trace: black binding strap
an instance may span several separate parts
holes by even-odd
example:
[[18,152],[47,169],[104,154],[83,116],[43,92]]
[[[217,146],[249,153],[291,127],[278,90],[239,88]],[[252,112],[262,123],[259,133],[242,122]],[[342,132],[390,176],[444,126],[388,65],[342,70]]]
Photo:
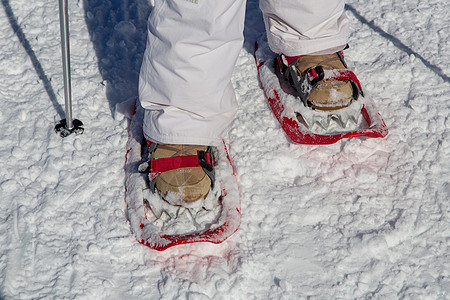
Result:
[[[286,80],[288,80],[296,92],[296,96],[298,96],[304,104],[305,106],[309,106],[308,99],[314,88],[322,81],[333,78],[339,80],[346,80],[350,81],[353,91],[353,99],[357,100],[360,94],[364,95],[358,80],[354,74],[349,69],[329,70],[325,71],[321,65],[309,68],[306,72],[304,76],[299,76],[296,65],[300,57],[295,60],[290,64],[286,65],[283,59],[283,55],[279,55],[276,60],[279,70]],[[339,58],[345,67],[347,67],[341,52],[336,52]],[[338,76],[330,75],[332,71],[336,71]]]
[[214,188],[215,178],[214,159],[215,159],[212,151],[212,147],[210,146],[209,145],[206,151],[197,151],[199,159],[199,164],[210,179],[211,181],[211,188]]
[[[199,162],[199,165],[204,171],[211,181],[211,188],[214,188],[215,178],[215,169],[214,171],[215,160],[212,149],[209,145],[206,151],[197,151],[198,158]],[[139,165],[138,170],[140,173],[144,173],[149,174],[149,179],[150,189],[155,193],[155,186],[156,180],[160,173],[151,173],[152,167],[152,160],[151,156],[155,149],[156,149],[157,145],[156,143],[151,143],[149,146],[150,159],[148,161],[144,162]]]

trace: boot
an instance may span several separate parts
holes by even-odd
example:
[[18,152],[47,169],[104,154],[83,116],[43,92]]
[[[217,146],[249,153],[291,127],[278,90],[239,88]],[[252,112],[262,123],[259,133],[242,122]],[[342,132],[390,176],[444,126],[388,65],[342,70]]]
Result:
[[[348,80],[342,80],[331,79],[321,81],[312,89],[307,99],[307,104],[315,109],[324,110],[334,110],[343,108],[349,106],[354,98],[354,90],[350,81]],[[325,70],[340,70],[347,69],[342,52],[326,55],[310,55],[294,57],[287,57],[281,54],[279,60],[281,70],[287,78],[292,75],[287,75],[286,73],[295,68],[298,78],[302,78],[313,68],[319,66]],[[295,90],[299,88],[294,85]],[[291,82],[294,86],[292,78]]]
[[[154,185],[164,199],[169,193],[173,193],[182,200],[186,202],[192,202],[197,200],[206,198],[212,185],[212,180],[205,170],[202,166],[199,165],[194,167],[182,167],[162,172],[155,179]],[[195,157],[199,155],[199,153],[208,153],[208,146],[179,145],[159,144],[150,144],[154,147],[156,146],[151,155],[151,161],[163,158],[173,158],[187,156]]]

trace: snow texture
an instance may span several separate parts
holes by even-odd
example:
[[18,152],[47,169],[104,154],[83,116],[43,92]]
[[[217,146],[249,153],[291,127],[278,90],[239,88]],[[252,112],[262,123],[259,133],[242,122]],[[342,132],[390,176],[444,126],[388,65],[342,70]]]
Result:
[[349,1],[347,9],[353,29],[346,58],[377,105],[390,131],[385,139],[353,138],[328,146],[305,146],[290,144],[269,108],[259,84],[253,56],[253,44],[264,28],[256,0],[248,1],[244,44],[232,77],[240,107],[229,134],[230,148],[241,186],[242,198],[242,223],[237,233],[220,245],[205,243],[173,247],[163,252],[154,251],[138,243],[131,232],[125,213],[124,169],[128,119],[116,110],[116,105],[137,95],[137,78],[146,40],[145,27],[151,3],[141,0],[97,0],[69,1],[74,116],[85,123],[85,134],[62,139],[52,129],[64,116],[64,106],[57,1],[2,0],[0,12],[0,155],[2,162],[0,179],[0,299],[403,299],[450,299],[449,221],[450,171],[449,117],[450,113],[450,13],[447,2],[435,0]]

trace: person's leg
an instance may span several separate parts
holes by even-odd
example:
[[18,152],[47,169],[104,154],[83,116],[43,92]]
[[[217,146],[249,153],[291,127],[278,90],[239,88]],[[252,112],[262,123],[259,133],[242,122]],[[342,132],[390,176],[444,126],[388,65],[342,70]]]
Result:
[[143,130],[145,136],[150,142],[151,160],[156,162],[152,168],[154,173],[150,178],[151,186],[158,190],[163,198],[173,193],[183,202],[195,201],[207,197],[215,176],[208,166],[181,167],[166,171],[157,170],[158,161],[167,164],[169,159],[173,165],[180,165],[187,160],[184,156],[199,156],[203,153],[206,163],[211,163],[210,147],[220,144],[224,133],[234,117],[237,107],[234,91],[230,81],[237,57],[242,47],[245,9],[245,0],[224,0],[218,1],[196,0],[174,0],[168,1],[156,0],[154,8],[149,17],[148,26],[148,41],[141,68],[139,84],[139,96],[141,104],[145,110]]
[[264,17],[269,44],[272,50],[278,54],[282,53],[288,56],[293,56],[317,54],[328,54],[336,52],[343,49],[347,43],[349,33],[348,22],[344,10],[344,0],[286,0],[280,1],[260,0],[260,7]]
[[176,0],[168,1],[156,0],[148,22],[148,41],[141,68],[139,86],[139,97],[142,105],[146,111],[144,121],[144,133],[151,141],[166,144],[217,145],[221,141],[223,133],[231,122],[237,109],[234,91],[230,81],[232,72],[243,42],[243,29],[245,10],[245,0],[224,0],[218,1]]

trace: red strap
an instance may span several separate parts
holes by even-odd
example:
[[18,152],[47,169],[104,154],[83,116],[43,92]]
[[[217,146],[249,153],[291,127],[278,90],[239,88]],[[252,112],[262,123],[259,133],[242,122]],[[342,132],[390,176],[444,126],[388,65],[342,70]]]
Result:
[[192,167],[200,167],[199,160],[197,155],[192,155],[188,156],[183,156],[164,158],[156,159],[151,161],[151,166],[150,173],[161,173],[176,169]]
[[[188,156],[180,156],[174,157],[162,158],[151,160],[151,164],[150,173],[155,173],[159,174],[165,172],[176,169],[184,168],[197,167],[201,167],[199,160],[199,155],[190,155]],[[211,165],[211,158],[209,154],[210,153],[206,153],[206,163]]]

